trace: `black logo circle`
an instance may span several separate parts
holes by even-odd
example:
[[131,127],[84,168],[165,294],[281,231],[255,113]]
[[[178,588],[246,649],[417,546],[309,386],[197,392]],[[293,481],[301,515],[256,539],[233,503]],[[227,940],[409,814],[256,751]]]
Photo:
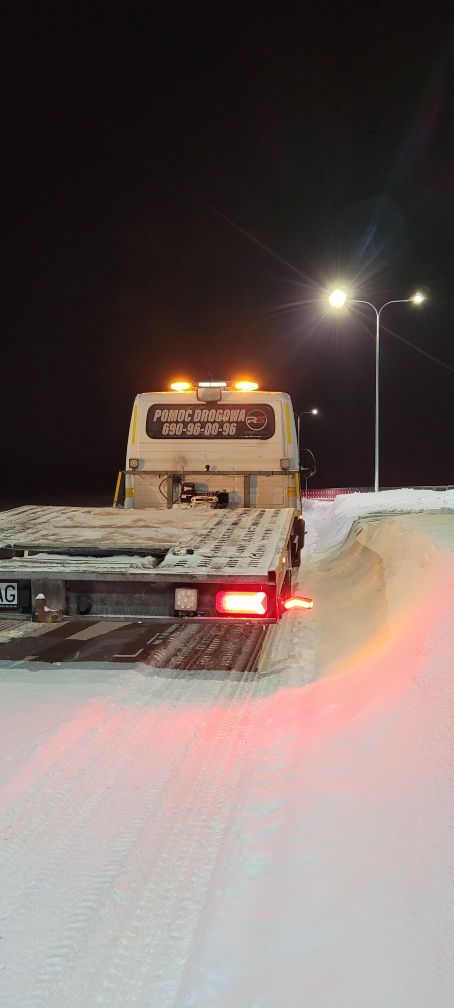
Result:
[[264,410],[258,409],[254,409],[249,412],[246,417],[246,426],[252,431],[257,433],[264,430],[267,426],[268,418]]

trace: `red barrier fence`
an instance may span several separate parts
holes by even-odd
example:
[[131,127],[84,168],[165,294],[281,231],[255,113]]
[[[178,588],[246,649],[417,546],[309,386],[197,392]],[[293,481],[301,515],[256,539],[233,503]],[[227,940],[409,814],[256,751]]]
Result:
[[307,492],[303,492],[302,496],[306,499],[310,499],[333,500],[337,495],[348,494],[359,492],[370,492],[374,489],[370,487],[364,488],[366,487],[358,488],[330,488],[315,490],[308,490]]
[[[303,499],[309,499],[332,500],[338,495],[356,493],[364,493],[373,492],[374,487],[345,487],[341,488],[336,488],[314,489],[302,493]],[[441,492],[454,489],[454,485],[447,485],[443,486],[426,486],[410,487],[416,490],[428,489]],[[383,487],[382,490],[401,489],[396,487]]]

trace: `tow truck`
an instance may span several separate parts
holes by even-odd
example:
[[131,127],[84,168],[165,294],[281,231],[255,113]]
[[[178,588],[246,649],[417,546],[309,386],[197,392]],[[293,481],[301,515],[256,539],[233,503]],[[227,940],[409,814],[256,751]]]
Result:
[[294,593],[294,582],[304,541],[304,521],[301,511],[300,474],[295,420],[290,398],[286,393],[260,391],[255,381],[174,381],[168,390],[137,394],[131,414],[125,466],[118,474],[112,508],[25,506],[0,513],[0,616],[41,621],[123,619],[178,622],[258,620],[264,623],[276,623],[287,608],[311,608],[311,601]]

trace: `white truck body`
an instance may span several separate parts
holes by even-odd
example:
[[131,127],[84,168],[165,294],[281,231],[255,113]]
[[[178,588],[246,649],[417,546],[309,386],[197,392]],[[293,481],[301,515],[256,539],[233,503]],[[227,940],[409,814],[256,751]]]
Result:
[[[291,592],[292,569],[298,566],[305,526],[301,516],[296,431],[291,401],[285,393],[204,390],[198,387],[187,393],[161,392],[138,394],[133,405],[128,442],[126,468],[119,473],[113,508],[24,507],[0,513],[0,615],[63,618],[218,619],[255,615],[270,623],[280,618],[282,599]],[[258,611],[248,612],[250,598]]]
[[[131,417],[126,458],[126,471],[132,457],[138,464],[136,474],[129,473],[126,480],[125,507],[167,507],[167,500],[163,488],[163,479],[166,473],[182,474],[188,481],[193,473],[197,493],[229,489],[229,507],[244,507],[244,473],[254,474],[250,481],[250,496],[246,506],[269,507],[300,507],[298,450],[293,410],[290,397],[282,392],[240,392],[226,389],[218,401],[204,401],[197,398],[197,392],[153,392],[139,394],[135,399]],[[282,469],[282,459],[287,460],[289,476]],[[219,473],[229,473],[229,477],[222,478]]]

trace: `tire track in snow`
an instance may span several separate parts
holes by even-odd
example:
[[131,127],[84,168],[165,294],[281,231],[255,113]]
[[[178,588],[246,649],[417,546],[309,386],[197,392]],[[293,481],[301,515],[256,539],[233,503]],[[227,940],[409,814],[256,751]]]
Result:
[[[163,690],[171,695],[172,706],[142,710],[152,700],[148,680],[131,691],[130,700],[139,705],[139,712],[118,735],[114,725],[98,737],[99,752],[91,751],[92,762],[66,757],[66,770],[73,775],[50,804],[46,778],[40,789],[43,804],[38,845],[33,845],[34,825],[31,820],[20,859],[25,874],[20,891],[12,894],[12,905],[17,906],[12,945],[18,949],[29,906],[44,906],[54,915],[37,934],[26,963],[17,962],[12,989],[20,993],[21,1008],[93,1003],[94,991],[99,1005],[173,1004],[180,977],[198,931],[216,863],[235,805],[235,793],[249,759],[251,712],[259,683],[237,683],[225,700],[225,682],[218,682],[215,695],[211,685],[209,706],[188,706],[184,699],[188,692],[197,696],[197,687],[182,678],[178,683],[161,680],[155,693],[162,702]],[[18,869],[17,847],[8,867]],[[29,809],[36,809],[36,800],[31,795]],[[22,816],[28,814],[22,801]]]
[[[28,821],[19,849],[21,885],[10,897],[11,907],[22,901],[25,914],[27,906],[40,904],[52,906],[57,891],[71,885],[71,864],[82,855],[90,862],[90,847],[95,848],[92,860],[98,858],[104,865],[78,881],[82,892],[71,892],[71,904],[65,907],[65,924],[62,930],[61,913],[44,934],[37,934],[35,960],[45,957],[40,976],[40,995],[35,987],[20,1004],[28,1005],[41,1004],[44,990],[74,955],[76,932],[83,934],[109,889],[130,849],[134,846],[135,834],[143,829],[152,801],[158,804],[172,774],[176,770],[180,755],[177,751],[153,794],[147,801],[145,795],[128,790],[134,778],[134,768],[149,759],[151,745],[162,745],[161,737],[166,731],[167,719],[162,708],[143,712],[143,704],[149,702],[151,690],[141,681],[137,690],[132,692],[130,699],[142,702],[142,709],[125,726],[119,747],[117,735],[110,732],[99,733],[90,761],[80,766],[81,754],[77,753],[71,769],[71,777],[57,793],[50,795],[48,778],[33,783],[36,791],[21,805],[22,823]],[[101,813],[107,824],[115,822],[120,804],[123,810],[121,820],[125,820],[130,830],[110,849],[101,851],[92,840]],[[10,892],[12,872],[18,873],[18,848],[15,841],[9,858],[6,851],[4,893]],[[182,679],[179,691],[173,698],[178,707],[184,699],[187,686]],[[71,814],[76,806],[78,813],[71,824]],[[16,929],[20,931],[21,921],[15,919]],[[24,976],[20,966],[18,980]],[[202,707],[198,715],[200,720],[204,712]],[[46,957],[45,946],[51,946]],[[70,749],[68,760],[74,756]]]
[[[202,764],[195,752],[189,753],[185,767],[192,786],[188,792],[186,777],[172,787],[156,824],[155,843],[149,843],[145,836],[135,852],[134,863],[128,863],[125,881],[130,895],[121,916],[117,905],[108,928],[109,936],[103,931],[90,951],[91,964],[87,967],[92,976],[85,978],[86,991],[92,990],[101,961],[105,960],[106,975],[97,1002],[102,1005],[144,1004],[173,1005],[180,973],[186,963],[209,889],[214,866],[234,805],[233,797],[225,801],[225,774],[230,760],[234,769],[234,783],[240,778],[244,762],[238,759],[238,736],[244,729],[248,730],[248,705],[245,697],[240,718],[234,716],[236,732],[232,732],[232,711],[238,702],[235,694],[226,707],[210,748]],[[111,956],[113,934],[117,943],[115,959]],[[252,684],[248,692],[249,699],[253,699],[257,684]],[[202,864],[200,857],[201,844],[206,852]],[[206,720],[214,720],[212,710]]]

